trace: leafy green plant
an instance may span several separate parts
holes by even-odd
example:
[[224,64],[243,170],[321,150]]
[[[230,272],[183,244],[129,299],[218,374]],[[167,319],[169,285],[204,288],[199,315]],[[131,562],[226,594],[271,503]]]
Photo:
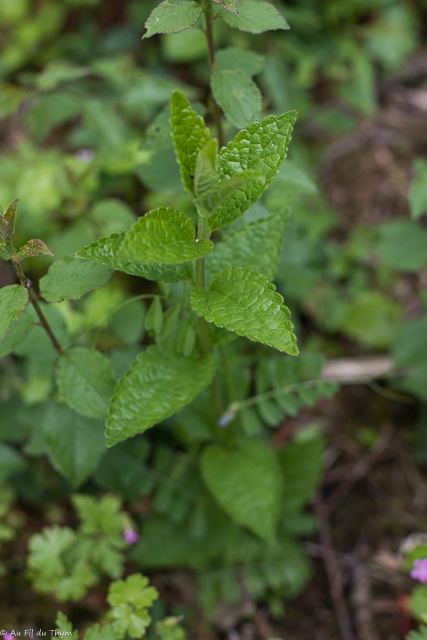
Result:
[[40,533],[32,535],[29,545],[28,567],[30,576],[37,591],[44,593],[54,593],[59,600],[78,600],[104,575],[114,578],[120,577],[123,572],[124,554],[129,536],[126,532],[133,531],[130,517],[120,510],[120,501],[116,496],[108,495],[98,500],[91,496],[75,494],[71,499],[81,522],[77,532],[69,527],[47,527]]
[[[146,16],[147,37],[160,33],[171,39],[204,33],[209,54],[210,93],[208,109],[187,99],[196,97],[190,86],[140,70],[127,56],[93,60],[82,54],[80,62],[53,62],[27,76],[29,105],[26,119],[30,140],[15,152],[16,163],[3,161],[12,182],[22,189],[19,229],[14,230],[16,202],[0,217],[2,258],[15,265],[20,283],[1,288],[0,355],[8,358],[14,373],[8,379],[6,409],[19,415],[20,431],[7,437],[24,452],[11,449],[16,459],[10,470],[17,482],[45,457],[69,484],[59,486],[62,493],[84,486],[84,490],[109,489],[132,502],[149,498],[141,539],[132,550],[131,559],[143,570],[186,565],[197,575],[199,601],[212,613],[220,598],[238,599],[244,590],[264,600],[296,595],[308,579],[309,567],[294,538],[314,531],[314,519],[303,510],[320,479],[323,440],[316,426],[302,431],[280,452],[270,447],[271,429],[337,388],[319,380],[321,360],[307,356],[295,360],[298,350],[288,307],[272,282],[283,258],[281,251],[289,215],[287,195],[289,188],[312,195],[317,189],[297,166],[284,163],[296,115],[294,111],[262,118],[260,92],[252,77],[262,70],[262,55],[232,46],[216,50],[214,28],[251,33],[288,28],[282,14],[269,3],[244,0],[237,2],[174,2],[166,0]],[[112,531],[87,524],[105,502],[78,495],[72,499],[84,522],[78,531],[57,527],[31,538],[29,566],[36,590],[55,592],[60,599],[78,598],[103,575],[120,576],[125,544],[120,536],[124,517],[116,510],[107,513]],[[46,266],[54,250],[58,258],[48,269],[33,267],[39,285],[30,284],[21,262],[37,254]],[[64,127],[69,154],[48,146],[38,154],[36,145],[55,133],[55,127]],[[30,186],[39,184],[42,175],[44,188],[33,199]],[[142,217],[117,199],[117,192],[125,196]],[[27,239],[27,234],[43,235],[52,251],[41,240]],[[92,517],[82,511],[87,501],[93,511]],[[22,95],[6,107],[13,112]],[[104,561],[97,556],[98,547],[106,552]],[[144,190],[143,210],[139,199],[141,184]],[[280,280],[286,284],[286,268],[281,270]]]

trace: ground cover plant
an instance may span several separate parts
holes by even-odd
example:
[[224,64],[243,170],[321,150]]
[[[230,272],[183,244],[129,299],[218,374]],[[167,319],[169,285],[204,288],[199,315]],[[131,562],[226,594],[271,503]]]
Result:
[[[356,136],[357,125],[379,119],[378,77],[385,83],[417,49],[417,13],[410,3],[356,3],[351,12],[336,2],[282,5],[254,2],[168,2],[125,2],[120,9],[109,4],[101,21],[98,2],[5,3],[0,11],[4,23],[1,103],[4,152],[0,158],[1,233],[0,348],[2,375],[0,430],[1,478],[5,482],[2,539],[19,538],[25,513],[37,513],[19,574],[44,598],[55,597],[49,612],[51,625],[57,609],[65,610],[76,628],[103,619],[85,634],[142,637],[149,623],[150,598],[133,601],[125,586],[130,579],[144,592],[147,583],[138,573],[176,572],[194,590],[185,607],[153,604],[151,633],[184,637],[178,618],[193,631],[203,611],[202,629],[229,629],[246,617],[258,619],[263,606],[278,620],[288,610],[286,603],[310,585],[310,542],[319,525],[324,547],[324,518],[318,494],[311,513],[307,507],[331,455],[325,435],[322,398],[334,397],[338,385],[321,377],[326,357],[390,351],[400,372],[381,393],[403,402],[412,394],[425,401],[423,313],[406,324],[408,304],[399,292],[424,268],[425,169],[420,148],[409,199],[413,220],[357,220],[349,232],[313,179],[318,141]],[[367,449],[383,446],[377,428],[357,425],[356,441]],[[110,614],[102,604],[91,614],[76,607],[110,588]],[[323,191],[335,202],[333,154],[323,179]],[[424,415],[421,407],[416,434],[418,460],[424,460]],[[13,609],[3,627],[16,628],[23,620]],[[339,606],[334,602],[341,636],[347,638]],[[66,628],[67,619],[60,615],[57,628]]]

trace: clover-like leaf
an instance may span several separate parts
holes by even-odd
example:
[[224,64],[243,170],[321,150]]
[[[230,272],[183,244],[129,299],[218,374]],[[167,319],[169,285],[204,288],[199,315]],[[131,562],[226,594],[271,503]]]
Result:
[[180,166],[183,184],[186,190],[194,196],[194,177],[198,153],[210,140],[210,133],[204,122],[203,118],[196,113],[191,107],[189,102],[182,92],[178,91],[174,91],[172,95],[171,104],[171,119],[172,135],[177,159]]
[[28,303],[29,296],[28,291],[23,285],[9,285],[0,289],[0,340],[4,338],[11,328],[14,322],[17,322]]
[[209,224],[213,230],[218,229],[229,224],[242,215],[252,206],[265,190],[279,171],[281,165],[286,156],[293,126],[296,119],[296,112],[292,111],[278,116],[269,116],[260,122],[252,124],[248,129],[240,131],[232,142],[221,150],[219,160],[219,178],[220,184],[224,180],[236,177],[251,171],[266,178],[264,182],[249,183],[231,194],[216,211]]
[[142,38],[147,38],[159,33],[177,33],[189,28],[197,21],[202,12],[202,6],[191,0],[166,0],[158,5],[151,13],[145,23],[147,31]]
[[279,463],[276,455],[265,442],[252,440],[246,442],[239,448],[235,450],[216,445],[209,446],[204,450],[201,461],[201,466],[203,478],[216,500],[233,519],[252,530],[255,534],[269,541],[274,540],[279,513],[280,496],[282,485],[282,477]]
[[181,263],[199,258],[210,253],[214,245],[210,240],[203,239],[197,242],[195,240],[195,229],[193,223],[185,214],[168,207],[162,207],[148,213],[137,221],[125,235],[121,247],[118,252],[118,258],[149,263],[157,262],[166,263]]
[[192,271],[189,263],[174,264],[168,265],[161,263],[156,263],[146,264],[118,258],[117,253],[123,241],[125,233],[113,234],[108,237],[103,237],[80,250],[75,254],[77,257],[95,261],[108,266],[113,269],[151,280],[160,281],[171,283],[192,279]]
[[107,600],[110,605],[116,606],[122,604],[131,604],[138,608],[149,608],[158,597],[158,592],[154,587],[150,587],[148,578],[138,573],[129,576],[124,580],[117,580],[110,585]]
[[223,327],[240,335],[265,344],[292,355],[298,355],[298,350],[288,308],[283,305],[283,297],[275,291],[275,286],[259,273],[248,267],[232,267],[218,272],[211,278],[208,291],[200,287],[194,287],[191,293],[191,305],[198,315],[219,327]]
[[212,380],[216,367],[215,357],[211,354],[206,354],[201,358],[196,357],[188,358],[176,353],[173,344],[152,345],[138,356],[127,373],[118,383],[110,405],[110,412],[106,425],[107,446],[111,446],[122,440],[142,432],[170,416],[187,404],[203,390]]
[[39,239],[31,239],[26,242],[12,258],[12,262],[18,263],[22,261],[26,258],[41,255],[45,255],[53,257],[57,257],[55,255],[43,241]]

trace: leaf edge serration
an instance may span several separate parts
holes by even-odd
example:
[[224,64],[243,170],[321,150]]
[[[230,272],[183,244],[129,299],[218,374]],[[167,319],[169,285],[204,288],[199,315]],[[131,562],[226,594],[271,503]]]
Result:
[[[293,331],[293,326],[290,320],[290,310],[283,304],[284,300],[282,296],[276,291],[275,285],[259,272],[254,270],[250,267],[231,267],[216,272],[210,281],[210,291],[198,286],[192,289],[190,298],[192,309],[196,312],[199,317],[203,317],[209,323],[213,322],[217,327],[224,328],[250,340],[261,343],[293,356],[299,355],[299,351],[296,343],[296,337]],[[231,328],[226,324],[219,321],[214,318],[214,312],[208,308],[207,300],[211,291],[226,296],[220,291],[216,291],[214,288],[219,280],[225,275],[232,275],[232,272],[239,272],[245,274],[254,274],[257,278],[257,283],[263,286],[264,291],[268,290],[273,291],[274,297],[279,308],[285,315],[292,327],[292,330],[286,327],[289,337],[284,346],[280,347],[274,341],[251,337],[251,331],[245,332],[237,327]],[[200,304],[197,305],[196,296],[199,296],[199,301],[204,302],[206,310],[200,309]]]

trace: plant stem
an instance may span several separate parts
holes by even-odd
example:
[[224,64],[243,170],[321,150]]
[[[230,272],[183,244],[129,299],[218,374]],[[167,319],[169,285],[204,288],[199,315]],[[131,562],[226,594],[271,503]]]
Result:
[[[215,56],[215,48],[213,34],[212,23],[215,18],[212,14],[212,9],[209,2],[204,2],[203,7],[206,23],[206,29],[205,33],[208,46],[210,73],[212,74],[216,67]],[[221,111],[211,92],[208,102],[209,106],[217,131],[218,140],[220,149],[224,146],[224,137],[221,119]]]
[[[205,319],[201,317],[198,317],[198,322],[200,345],[203,353],[207,353],[212,351],[212,345],[209,336],[208,329],[208,325]],[[200,287],[205,288],[205,258],[204,256],[196,260],[195,267],[195,285]],[[197,240],[205,239],[209,239],[210,231],[207,219],[199,214],[198,219],[198,227]]]
[[31,286],[31,281],[26,278],[22,265],[19,263],[14,263],[21,284],[28,289],[30,298],[42,326],[48,335],[55,349],[60,355],[64,355],[64,352],[48,322],[38,302],[37,297]]
[[[202,353],[210,353],[214,350],[209,335],[208,324],[203,317],[198,317],[198,325],[200,344]],[[221,390],[218,375],[215,374],[212,384],[212,394],[213,404],[215,408],[216,417],[219,418],[222,412],[222,401]],[[195,267],[195,285],[205,288],[205,256],[196,260]],[[211,232],[207,218],[198,214],[198,228],[197,239],[208,239]],[[216,426],[214,434],[216,437],[220,437],[220,429]]]

